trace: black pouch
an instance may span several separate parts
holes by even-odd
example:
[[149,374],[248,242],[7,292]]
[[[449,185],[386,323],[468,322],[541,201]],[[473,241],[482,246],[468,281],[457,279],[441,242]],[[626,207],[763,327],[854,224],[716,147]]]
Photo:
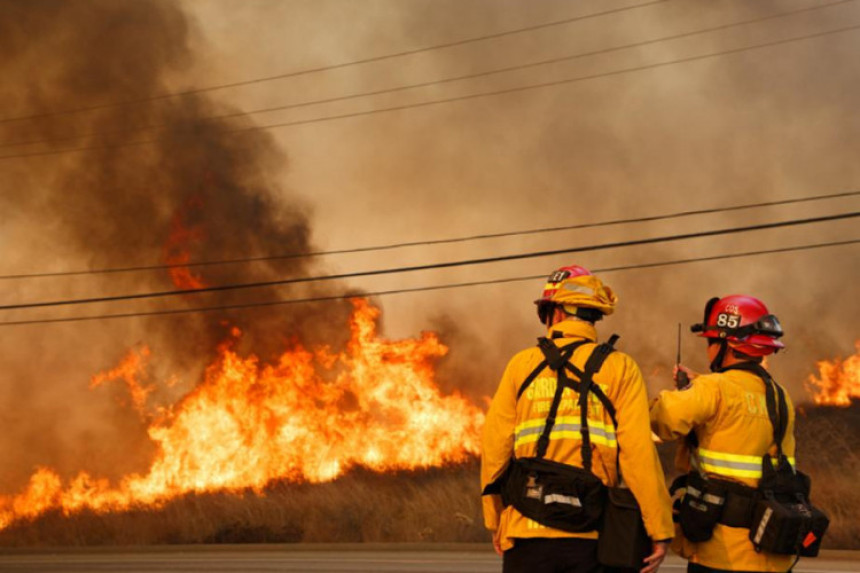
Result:
[[749,537],[757,551],[765,551],[777,554],[796,555],[807,557],[814,557],[818,555],[822,539],[829,525],[829,518],[819,509],[813,506],[808,500],[810,480],[804,473],[794,471],[785,457],[779,454],[775,467],[768,455],[763,457],[762,476],[759,486],[761,496],[755,505]]
[[611,567],[629,568],[638,570],[642,568],[644,559],[651,553],[652,543],[645,529],[639,504],[629,489],[620,487],[608,488],[607,503],[598,537],[598,559],[601,564]]
[[823,512],[803,500],[788,502],[765,498],[759,501],[754,510],[752,526],[750,530],[750,539],[757,550],[786,555],[800,555],[806,557],[814,557],[818,555],[822,538],[829,524],[829,520]]
[[709,540],[712,536],[714,528],[721,518],[726,498],[727,491],[725,486],[714,480],[707,480],[695,471],[687,476],[686,491],[681,501],[679,511],[679,521],[683,534],[691,542],[703,542]]
[[502,500],[505,505],[512,505],[525,516],[543,525],[570,532],[584,532],[598,529],[603,512],[606,496],[606,487],[597,477],[584,469],[540,458],[519,458],[512,461],[511,471],[502,488]]

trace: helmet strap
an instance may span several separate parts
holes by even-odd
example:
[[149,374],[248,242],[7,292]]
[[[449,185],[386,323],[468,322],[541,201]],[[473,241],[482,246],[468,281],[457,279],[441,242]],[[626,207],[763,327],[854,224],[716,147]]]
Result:
[[721,372],[723,369],[723,362],[727,352],[728,344],[726,340],[722,339],[717,342],[720,344],[720,348],[717,354],[713,360],[710,364],[710,368],[711,372]]

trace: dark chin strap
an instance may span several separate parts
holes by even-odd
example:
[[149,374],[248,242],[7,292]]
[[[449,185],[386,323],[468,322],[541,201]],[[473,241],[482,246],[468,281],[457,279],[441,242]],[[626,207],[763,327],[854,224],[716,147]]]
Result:
[[720,348],[717,354],[713,360],[710,364],[710,370],[715,373],[724,371],[725,369],[723,363],[725,357],[728,349],[728,344],[726,340],[719,340]]

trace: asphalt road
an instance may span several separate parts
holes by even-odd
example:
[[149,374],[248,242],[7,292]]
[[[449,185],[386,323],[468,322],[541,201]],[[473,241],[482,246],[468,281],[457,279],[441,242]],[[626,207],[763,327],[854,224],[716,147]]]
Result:
[[[452,573],[500,573],[502,560],[482,546],[428,546],[353,546],[323,545],[312,547],[266,545],[262,546],[192,546],[180,547],[37,550],[0,549],[0,572],[61,572],[184,573],[197,572],[207,573],[296,572],[402,573],[425,572]],[[816,559],[802,560],[794,573],[860,572],[860,552],[829,552]],[[672,556],[659,570],[669,573],[678,573],[686,570],[686,563]]]

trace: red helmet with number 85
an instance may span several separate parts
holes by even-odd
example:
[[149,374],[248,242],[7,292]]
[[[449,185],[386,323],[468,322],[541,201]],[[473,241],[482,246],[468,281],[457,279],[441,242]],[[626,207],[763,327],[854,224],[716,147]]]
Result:
[[706,338],[727,341],[732,348],[751,356],[765,356],[784,348],[784,344],[778,340],[784,333],[776,316],[770,314],[764,303],[758,299],[747,295],[731,295],[723,298],[713,298],[706,304],[704,322],[692,326],[691,330]]

